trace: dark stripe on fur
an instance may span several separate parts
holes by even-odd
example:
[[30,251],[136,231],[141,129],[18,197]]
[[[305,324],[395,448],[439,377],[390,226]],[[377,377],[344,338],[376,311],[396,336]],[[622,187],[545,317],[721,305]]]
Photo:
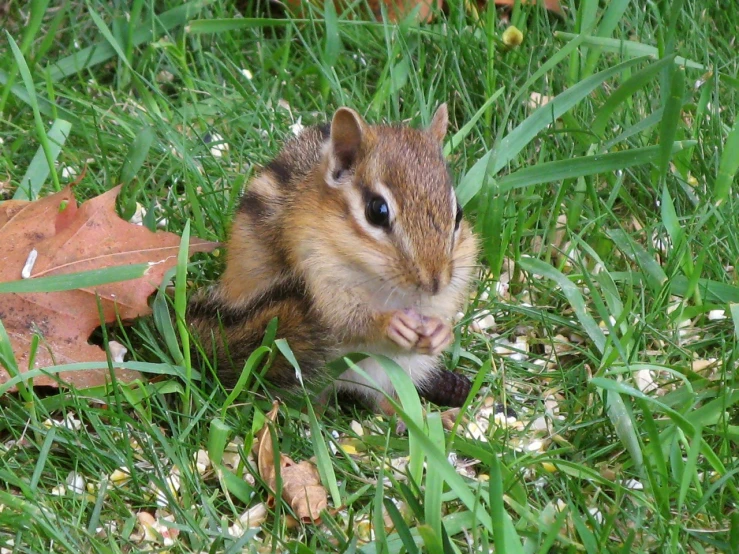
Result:
[[305,297],[305,286],[302,281],[292,280],[287,280],[280,283],[274,287],[245,305],[237,308],[233,308],[228,306],[220,306],[218,310],[221,320],[224,326],[229,327],[251,319],[262,310],[275,305],[281,302],[291,299],[299,300]]
[[[221,304],[221,302],[215,299],[213,295],[209,294],[209,290],[199,289],[190,299],[187,306],[187,318],[209,318],[217,311]],[[211,291],[214,287],[210,287]]]
[[273,214],[273,208],[267,204],[262,196],[254,192],[247,192],[241,199],[238,210],[250,216],[254,222],[272,216]]
[[324,123],[317,126],[317,127],[322,136],[324,140],[326,140],[330,137],[330,133],[331,127],[330,123]]
[[193,318],[208,317],[217,312],[221,322],[226,328],[249,320],[262,310],[286,300],[302,300],[306,294],[305,284],[300,280],[294,280],[284,280],[258,297],[242,306],[234,307],[226,305],[216,296],[204,295],[200,298],[192,298],[188,307],[188,316]]
[[267,164],[266,169],[270,171],[275,175],[277,184],[281,188],[286,188],[289,184],[292,178],[292,172],[290,167],[286,164],[284,160],[279,157],[277,157]]

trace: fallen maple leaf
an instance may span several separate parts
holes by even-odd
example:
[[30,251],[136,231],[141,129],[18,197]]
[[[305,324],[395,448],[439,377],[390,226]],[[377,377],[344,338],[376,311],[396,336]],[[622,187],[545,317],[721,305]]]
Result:
[[[557,14],[557,15],[563,16],[563,11],[559,0],[544,0],[544,5],[547,10]],[[495,6],[506,6],[513,7],[515,4],[515,0],[494,0]],[[537,4],[539,0],[521,0],[521,4]],[[486,2],[482,1],[478,4],[483,4]]]
[[[417,16],[419,21],[428,23],[433,19],[434,9],[439,10],[444,7],[444,0],[368,0],[368,4],[372,13],[379,21],[382,17],[383,5],[386,11],[388,19],[393,22],[400,21],[414,9],[418,9]],[[319,7],[323,7],[323,2],[319,0],[285,0],[285,4],[293,10],[299,10],[303,5],[311,3]],[[544,0],[544,4],[547,10],[562,16],[563,11],[559,0]],[[336,8],[340,13],[351,4],[350,0],[335,0]],[[515,0],[494,0],[495,6],[506,6],[511,7],[515,4]],[[476,4],[480,9],[486,4],[488,0],[478,0]],[[525,4],[536,4],[538,0],[521,0]]]
[[[276,486],[276,468],[275,459],[277,455],[282,483],[282,497],[291,507],[299,519],[305,523],[320,523],[320,512],[327,507],[327,494],[325,488],[321,485],[320,478],[316,467],[308,461],[303,461],[297,464],[290,458],[275,450],[270,431],[270,426],[274,424],[279,410],[279,402],[275,401],[273,407],[267,415],[264,427],[258,431],[256,437],[257,441],[254,448],[257,459],[257,466],[261,477],[273,491]],[[274,498],[270,496],[267,503],[269,507],[274,507]]]
[[[100,324],[98,297],[106,323],[132,319],[150,314],[147,298],[156,290],[168,269],[176,265],[180,236],[166,232],[151,232],[147,228],[124,221],[114,212],[119,186],[78,206],[71,189],[67,189],[33,202],[11,201],[0,204],[0,283],[18,280],[32,250],[38,252],[30,277],[58,275],[116,266],[149,263],[151,268],[141,278],[84,289],[44,293],[0,293],[0,319],[4,324],[21,373],[28,370],[30,346],[33,335],[38,333],[41,339],[33,364],[34,368],[80,362],[106,361],[105,351],[88,343],[89,336]],[[60,380],[80,388],[102,385],[109,380],[108,370],[60,372]],[[190,242],[190,253],[212,251],[218,244],[194,238]],[[136,371],[117,369],[117,379],[127,382],[139,377]],[[34,378],[35,385],[57,386],[57,379],[44,375]],[[0,384],[10,379],[7,369],[0,364]]]
[[[382,18],[382,6],[384,4],[389,21],[396,22],[401,20],[415,8],[420,5],[417,16],[419,21],[426,22],[430,22],[433,17],[432,5],[440,10],[443,4],[443,0],[368,0],[368,5],[373,15],[379,20]],[[320,0],[285,0],[285,2],[292,10],[299,10],[303,5],[312,3],[319,7],[323,7],[323,2]],[[335,3],[337,10],[341,13],[352,3],[351,0],[337,0]]]

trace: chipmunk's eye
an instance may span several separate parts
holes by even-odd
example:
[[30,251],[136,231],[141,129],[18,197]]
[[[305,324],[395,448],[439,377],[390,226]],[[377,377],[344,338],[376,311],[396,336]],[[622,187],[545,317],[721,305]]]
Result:
[[366,206],[366,216],[368,221],[373,225],[381,227],[389,227],[390,219],[389,208],[387,203],[383,197],[378,195],[379,196],[373,196],[368,202]]
[[457,204],[457,208],[455,222],[455,231],[458,230],[463,217],[463,210],[460,204],[458,202]]

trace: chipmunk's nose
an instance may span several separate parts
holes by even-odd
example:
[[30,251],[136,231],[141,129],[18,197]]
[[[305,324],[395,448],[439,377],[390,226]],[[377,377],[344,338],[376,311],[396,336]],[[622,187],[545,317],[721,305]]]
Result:
[[442,273],[433,272],[426,279],[422,279],[420,283],[420,288],[424,291],[432,295],[438,294],[448,283],[448,281]]
[[439,292],[440,284],[440,280],[438,276],[434,276],[431,280],[431,294],[435,295]]

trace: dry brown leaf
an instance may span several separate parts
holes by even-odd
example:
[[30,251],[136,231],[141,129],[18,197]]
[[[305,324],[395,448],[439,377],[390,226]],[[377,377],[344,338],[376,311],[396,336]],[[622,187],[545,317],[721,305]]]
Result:
[[[32,249],[38,252],[30,277],[58,275],[109,267],[145,263],[151,266],[142,278],[85,289],[47,293],[10,293],[0,295],[0,317],[9,336],[20,370],[28,370],[30,345],[34,333],[39,333],[42,339],[34,361],[34,368],[79,362],[106,361],[105,352],[97,346],[88,344],[89,335],[100,325],[97,302],[99,297],[106,323],[115,322],[117,316],[126,321],[152,313],[146,301],[159,285],[166,271],[175,265],[181,237],[167,232],[152,232],[145,228],[124,221],[115,213],[115,202],[120,186],[77,206],[71,186],[35,202],[11,201],[0,204],[0,282],[17,281]],[[106,369],[59,373],[61,380],[80,388],[102,385],[110,378]],[[195,238],[190,241],[190,253],[212,251],[218,244]],[[120,369],[115,373],[120,381],[130,381],[140,376],[137,372]],[[33,380],[35,385],[57,386],[57,380],[41,375]],[[7,370],[0,365],[0,384],[10,379]]]
[[280,469],[283,482],[282,496],[290,505],[297,516],[305,523],[315,522],[320,524],[320,512],[327,507],[327,494],[320,481],[320,476],[316,467],[310,462],[305,460],[295,464],[290,458],[283,456],[286,465]]
[[[270,427],[275,422],[279,409],[279,402],[275,401],[271,410],[266,416],[265,426],[256,434],[257,442],[255,449],[259,474],[272,491],[276,488],[275,458],[277,455],[282,481],[282,497],[291,506],[298,518],[305,523],[311,523],[320,524],[320,512],[327,507],[327,494],[320,481],[320,477],[316,468],[312,463],[305,461],[296,464],[293,460],[279,452],[275,452]],[[274,498],[270,496],[267,503],[270,508],[274,506]]]
[[[382,7],[384,4],[389,20],[395,22],[401,20],[419,5],[418,20],[424,22],[430,22],[433,18],[433,6],[440,10],[443,4],[443,0],[368,0],[369,7],[373,15],[379,20],[382,16]],[[285,4],[293,10],[298,10],[305,4],[312,3],[320,7],[324,6],[322,0],[285,0]],[[335,5],[340,13],[352,4],[351,0],[335,0]]]
[[[559,0],[544,0],[544,4],[546,9],[558,15],[563,16],[563,11]],[[494,0],[495,6],[504,6],[513,7],[515,3],[515,0]],[[534,4],[538,3],[538,0],[521,0],[521,4]],[[484,2],[480,2],[480,4],[484,4]]]
[[[274,460],[275,454],[269,426],[275,422],[279,409],[279,402],[274,400],[272,409],[266,415],[266,420],[264,426],[257,432],[256,437],[257,441],[254,446],[254,453],[257,458],[257,465],[259,473],[262,478],[273,491],[275,484],[275,465]],[[270,509],[274,504],[272,498],[269,498],[268,503]]]
[[[382,16],[382,6],[384,5],[389,20],[395,22],[400,21],[414,9],[418,8],[418,20],[422,22],[432,22],[434,11],[441,10],[444,6],[444,0],[368,0],[369,7],[373,15],[379,20]],[[293,10],[299,10],[304,4],[312,3],[320,7],[324,6],[322,0],[284,0],[286,5]],[[563,11],[559,0],[544,0],[546,9],[561,16]],[[349,0],[335,0],[335,5],[340,13],[353,3]],[[494,0],[495,6],[514,6],[514,0]],[[486,4],[488,0],[478,0],[477,5],[481,8]],[[531,3],[535,4],[538,0],[522,0],[522,3]]]
[[[459,408],[451,408],[440,413],[442,425],[446,431],[453,431],[456,420],[459,414],[460,410]],[[461,421],[463,425],[467,423],[468,419],[464,416]]]

